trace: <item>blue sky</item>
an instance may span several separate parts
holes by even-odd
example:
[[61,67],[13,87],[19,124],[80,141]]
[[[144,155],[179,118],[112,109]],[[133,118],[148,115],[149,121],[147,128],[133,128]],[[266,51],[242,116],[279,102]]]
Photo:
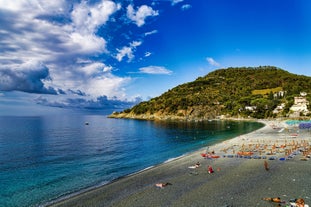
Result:
[[293,73],[311,76],[311,1],[306,0],[147,0],[112,1],[108,0],[69,1],[63,0],[46,1],[40,0],[18,0],[12,1],[0,0],[0,115],[13,111],[28,110],[32,111],[45,110],[44,106],[84,108],[120,108],[128,107],[136,101],[145,100],[160,95],[171,88],[183,83],[195,80],[198,76],[203,76],[216,69],[221,68],[247,66],[274,65]]

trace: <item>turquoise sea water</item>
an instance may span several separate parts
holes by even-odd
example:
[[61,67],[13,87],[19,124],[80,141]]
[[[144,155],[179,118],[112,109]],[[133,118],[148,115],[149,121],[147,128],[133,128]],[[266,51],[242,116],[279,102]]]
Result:
[[158,122],[115,119],[110,119],[103,115],[83,113],[70,113],[46,116],[10,116],[0,117],[0,207],[11,207],[36,206],[41,205],[66,195],[94,186],[102,185],[115,179],[164,162],[168,160],[198,149],[260,128],[263,124],[245,122],[211,121],[193,123],[171,122]]

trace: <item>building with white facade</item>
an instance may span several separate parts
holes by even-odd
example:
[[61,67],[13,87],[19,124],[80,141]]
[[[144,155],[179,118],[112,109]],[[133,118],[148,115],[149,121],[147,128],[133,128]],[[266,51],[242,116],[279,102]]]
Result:
[[298,113],[303,113],[305,114],[309,112],[308,107],[309,103],[306,98],[307,93],[303,92],[301,92],[299,97],[294,97],[294,104],[291,106],[290,111]]

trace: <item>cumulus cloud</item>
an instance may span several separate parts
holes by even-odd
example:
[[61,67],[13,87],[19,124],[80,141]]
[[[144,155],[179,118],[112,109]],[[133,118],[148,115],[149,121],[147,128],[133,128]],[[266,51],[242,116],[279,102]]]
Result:
[[[121,35],[113,38],[115,33],[109,33],[117,27],[121,28],[118,32],[125,26],[138,29],[146,23],[147,19],[159,15],[158,11],[147,5],[136,7],[132,5],[117,3],[122,1],[105,0],[79,1],[55,0],[51,1],[37,0],[32,1],[26,0],[16,0],[12,1],[0,0],[0,91],[20,91],[30,93],[44,94],[38,102],[42,104],[63,106],[76,103],[84,104],[90,106],[101,105],[108,100],[112,101],[116,99],[126,101],[127,95],[124,87],[133,80],[129,77],[120,77],[115,74],[118,69],[118,64],[124,60],[131,62],[135,57],[136,50],[143,42],[142,38],[159,32],[152,29],[145,31],[133,38],[134,31],[122,32],[123,37],[127,43],[118,39]],[[169,74],[173,72],[163,67],[155,66],[143,68],[139,72],[153,74]],[[150,56],[151,52],[146,52],[144,57]],[[129,24],[130,20],[135,24]],[[124,9],[120,8],[123,4]]]
[[68,49],[71,48],[73,53],[88,54],[97,53],[106,52],[106,42],[103,38],[95,36],[94,34],[85,34],[74,32],[70,34],[69,33],[69,38],[67,43],[64,43]]
[[31,13],[25,14],[27,16],[35,16],[41,14],[50,14],[61,13],[66,12],[66,10],[70,9],[67,5],[65,0],[43,1],[45,2],[39,1],[34,1],[20,0],[12,1],[0,0],[0,4],[3,9],[15,12],[23,12],[28,11],[28,12],[35,8]]
[[[75,94],[86,95],[91,97],[104,96],[102,95],[124,97],[123,84],[127,84],[130,78],[117,77],[112,74],[113,67],[98,60],[85,59],[87,57],[96,57],[100,54],[105,54],[109,56],[107,48],[107,40],[97,34],[98,29],[107,23],[112,15],[121,9],[121,5],[109,0],[100,0],[91,4],[86,1],[79,2],[75,1],[72,2],[64,0],[42,1],[32,1],[20,0],[12,1],[0,0],[0,48],[1,52],[0,61],[0,90],[5,91],[21,91],[33,93],[58,94],[71,94],[72,90],[77,92]],[[139,45],[139,42],[132,42],[129,47],[132,50]],[[130,58],[134,56],[130,51],[125,54]]]
[[139,7],[135,12],[135,10],[132,5],[129,5],[127,8],[127,17],[134,22],[139,27],[140,27],[145,24],[145,19],[148,17],[156,16],[159,14],[158,11],[153,10],[152,8],[146,5],[143,5]]
[[104,94],[109,97],[117,97],[122,100],[126,100],[126,95],[125,90],[123,86],[127,85],[131,80],[131,78],[129,77],[125,77],[125,78],[112,75],[113,74],[105,74],[107,75],[98,76],[95,78],[90,79],[86,81],[82,84],[80,88],[84,90],[86,93],[93,94],[97,97],[102,95],[103,94]]
[[93,34],[95,30],[96,31],[99,26],[105,24],[108,20],[111,14],[113,14],[117,9],[118,11],[121,7],[122,6],[111,1],[102,1],[101,3],[97,4],[91,6],[86,3],[86,1],[82,1],[82,3],[78,4],[75,5],[71,15],[73,23],[75,29],[78,30],[80,34]]
[[15,70],[1,66],[0,69],[0,90],[5,91],[20,91],[33,93],[37,93],[56,94],[56,90],[52,88],[46,88],[44,85],[44,81],[50,79],[49,75],[49,71],[47,67],[41,63],[29,61],[20,65],[16,66]]
[[208,57],[206,59],[208,63],[212,66],[218,67],[221,65],[213,59],[214,58]]
[[145,67],[139,68],[140,73],[153,74],[160,74],[169,75],[173,72],[170,70],[169,70],[162,66],[147,66],[149,67]]
[[143,43],[139,41],[134,41],[128,46],[124,46],[123,48],[119,49],[117,49],[118,52],[115,58],[120,62],[122,61],[124,57],[127,57],[128,58],[128,62],[133,61],[131,60],[135,57],[133,53],[135,51],[136,47],[140,46]]
[[109,72],[113,69],[111,68],[113,67],[105,65],[104,63],[96,62],[89,62],[91,63],[84,64],[80,67],[76,69],[83,73],[87,76],[90,77],[95,76],[104,72]]

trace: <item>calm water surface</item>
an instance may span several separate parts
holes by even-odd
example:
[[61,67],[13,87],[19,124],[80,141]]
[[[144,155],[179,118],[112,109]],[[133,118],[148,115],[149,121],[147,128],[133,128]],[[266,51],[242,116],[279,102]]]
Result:
[[37,206],[71,193],[80,191],[89,187],[105,184],[116,178],[141,170],[198,149],[254,130],[260,128],[263,124],[244,122],[212,121],[193,123],[169,122],[158,122],[131,120],[109,119],[104,115],[74,113],[69,114],[42,116],[10,116],[0,117],[0,206],[7,207],[12,206]]

